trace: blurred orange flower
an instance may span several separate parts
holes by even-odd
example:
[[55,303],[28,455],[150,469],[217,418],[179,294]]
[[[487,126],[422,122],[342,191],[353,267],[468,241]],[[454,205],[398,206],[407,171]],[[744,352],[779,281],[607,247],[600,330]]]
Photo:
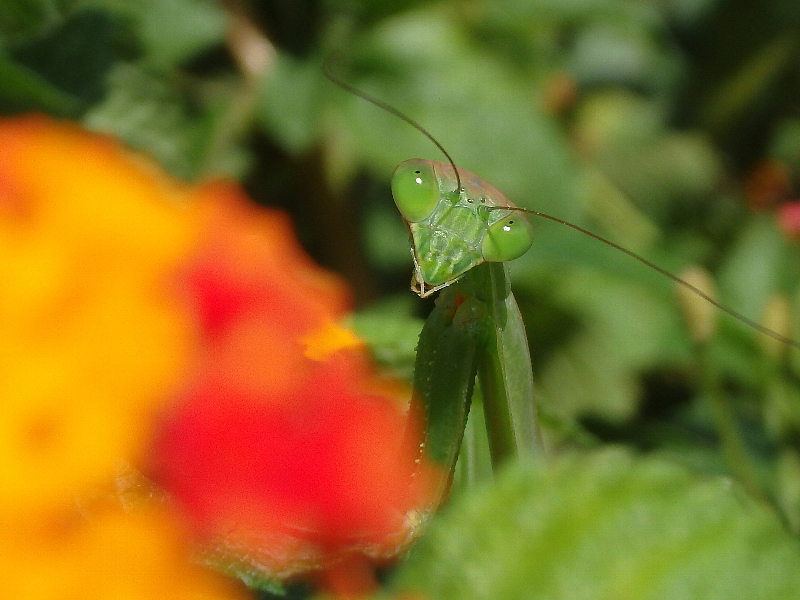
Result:
[[174,514],[162,508],[151,507],[134,511],[106,510],[93,513],[89,520],[77,517],[52,524],[43,530],[30,530],[14,538],[4,538],[2,557],[0,561],[0,587],[3,591],[3,597],[11,600],[71,598],[150,600],[166,598],[177,600],[243,600],[248,596],[241,587],[217,574],[192,563],[186,537]]
[[228,581],[192,565],[188,543],[176,514],[147,505],[147,494],[129,494],[123,511],[122,498],[107,494],[126,463],[140,461],[150,442],[154,418],[175,398],[198,351],[198,328],[177,278],[196,245],[199,220],[188,208],[189,190],[161,175],[155,167],[119,148],[114,142],[38,116],[0,121],[0,277],[4,283],[0,290],[0,587],[5,598],[203,598],[224,600],[244,597]]
[[[203,587],[200,597],[229,598],[238,594],[188,563],[181,520],[188,522],[210,561],[280,578],[322,568],[351,589],[358,587],[367,559],[394,556],[414,534],[414,514],[429,507],[428,484],[437,473],[419,458],[416,424],[407,414],[408,389],[373,375],[360,341],[339,323],[347,308],[348,292],[340,280],[316,267],[299,247],[284,214],[253,207],[236,185],[218,182],[191,187],[171,180],[151,164],[106,139],[38,116],[0,121],[0,343],[0,567],[2,590],[22,590],[28,581],[43,581],[38,590],[15,592],[12,597],[51,597],[47,589],[91,589],[90,597],[119,594],[131,597],[181,597]],[[149,492],[127,492],[118,475],[124,464],[146,469],[175,502],[155,509]],[[118,493],[111,500],[104,491],[117,480]]]
[[425,509],[432,468],[415,462],[419,453],[418,438],[410,432],[406,411],[409,392],[406,386],[391,385],[371,373],[363,349],[353,334],[337,325],[346,305],[346,293],[340,282],[312,265],[294,240],[283,215],[261,211],[256,219],[236,189],[217,187],[207,192],[215,199],[210,210],[215,213],[197,261],[186,274],[203,322],[204,357],[182,404],[168,416],[153,452],[153,476],[185,509],[210,551],[221,562],[242,562],[244,567],[282,578],[315,569],[331,569],[358,556],[385,557],[396,555],[413,533],[413,511]]
[[105,138],[88,135],[74,127],[32,117],[3,121],[0,130],[0,294],[0,522],[15,515],[28,517],[58,509],[67,498],[109,480],[121,459],[134,460],[145,450],[152,416],[179,387],[193,349],[194,330],[183,293],[174,284],[176,269],[193,246],[196,227],[183,204],[188,193]]

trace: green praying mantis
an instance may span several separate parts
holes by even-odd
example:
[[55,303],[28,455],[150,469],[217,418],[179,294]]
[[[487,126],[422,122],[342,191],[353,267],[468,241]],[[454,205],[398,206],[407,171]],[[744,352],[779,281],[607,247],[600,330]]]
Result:
[[452,472],[458,457],[476,379],[479,383],[492,463],[496,467],[512,456],[537,456],[543,453],[535,408],[530,355],[523,321],[512,292],[506,262],[522,256],[532,246],[533,230],[527,215],[534,215],[570,227],[634,258],[752,328],[798,350],[800,344],[727,307],[693,285],[627,249],[574,224],[537,211],[517,207],[496,188],[474,174],[458,167],[448,153],[428,131],[397,109],[341,80],[331,69],[330,59],[323,70],[331,82],[400,118],[426,136],[446,156],[446,163],[415,158],[398,165],[390,182],[394,201],[410,232],[414,268],[411,287],[421,298],[440,293],[420,335],[414,371],[414,399],[426,418],[425,449],[431,458]]

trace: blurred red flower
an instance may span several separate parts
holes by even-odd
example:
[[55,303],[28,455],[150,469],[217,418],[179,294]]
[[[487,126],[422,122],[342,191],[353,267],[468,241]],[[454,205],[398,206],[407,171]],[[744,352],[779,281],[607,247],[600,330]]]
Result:
[[[0,579],[12,587],[47,576],[50,587],[89,586],[112,593],[116,586],[140,585],[133,597],[176,597],[194,592],[207,575],[189,568],[179,522],[188,523],[211,563],[275,578],[321,569],[335,590],[364,589],[368,560],[396,555],[413,535],[417,514],[430,508],[429,484],[438,474],[419,457],[417,423],[407,415],[409,389],[377,377],[358,338],[339,323],[347,309],[347,290],[339,279],[315,266],[299,246],[284,214],[254,207],[237,186],[229,183],[181,184],[109,139],[40,117],[0,120],[0,301],[0,558],[0,573],[15,573],[14,579]],[[165,548],[150,580],[131,578],[152,547]],[[164,490],[126,484],[132,465],[151,475]],[[156,508],[159,517],[150,519],[154,502],[164,491],[173,502]],[[235,598],[239,593],[223,586],[208,597]],[[130,564],[114,559],[115,554],[120,546],[129,549]]]
[[370,370],[363,347],[353,335],[337,324],[346,306],[343,284],[313,265],[297,245],[282,214],[249,209],[237,189],[218,185],[207,188],[198,207],[208,215],[209,230],[186,277],[198,307],[205,349],[183,402],[166,419],[153,450],[153,476],[184,508],[215,561],[237,564],[280,578],[311,570],[336,568],[358,556],[389,557],[400,551],[413,533],[414,512],[426,509],[433,468],[416,461],[419,453],[418,439],[406,416],[409,388],[378,379]]
[[778,223],[783,232],[790,237],[796,239],[800,238],[800,201],[793,201],[782,204],[778,211]]

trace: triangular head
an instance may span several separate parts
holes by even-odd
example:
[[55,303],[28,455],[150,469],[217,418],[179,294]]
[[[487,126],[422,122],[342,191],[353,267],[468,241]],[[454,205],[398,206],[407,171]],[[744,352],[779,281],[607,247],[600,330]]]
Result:
[[411,286],[420,296],[425,297],[456,281],[470,269],[484,262],[502,262],[522,256],[530,247],[533,241],[533,229],[527,217],[495,187],[476,175],[459,167],[456,172],[450,163],[419,159],[410,159],[400,164],[394,172],[391,184],[394,200],[410,231],[415,269]]

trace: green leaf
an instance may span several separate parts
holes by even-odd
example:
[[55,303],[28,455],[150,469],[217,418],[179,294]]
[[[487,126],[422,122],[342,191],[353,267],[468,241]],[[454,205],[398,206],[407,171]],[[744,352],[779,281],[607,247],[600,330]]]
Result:
[[[405,14],[386,21],[357,47],[352,68],[340,74],[349,82],[371,93],[407,114],[430,131],[455,159],[458,164],[498,186],[519,207],[535,201],[539,210],[573,205],[578,192],[574,177],[575,166],[555,122],[532,100],[530,87],[522,82],[517,72],[491,54],[475,46],[448,13],[433,10]],[[346,97],[342,91],[340,118],[347,122],[353,138],[353,152],[376,172],[388,173],[401,161],[414,156],[442,160],[441,154],[423,136],[405,123],[356,97]]]
[[[572,205],[578,191],[575,179],[575,166],[558,124],[537,105],[529,82],[522,80],[515,68],[475,45],[443,5],[433,4],[425,9],[395,15],[354,39],[344,39],[339,43],[341,60],[334,61],[334,71],[345,81],[396,108],[429,129],[461,166],[493,182],[520,205],[535,201],[541,210]],[[415,156],[439,160],[444,159],[429,140],[405,122],[358,97],[337,88],[322,75],[322,65],[328,53],[323,48],[304,61],[278,51],[259,100],[258,114],[265,129],[291,154],[304,154],[321,141],[329,175],[345,182],[363,167],[386,180],[399,162]],[[567,209],[569,218],[578,212]]]
[[12,37],[28,35],[47,26],[57,19],[61,12],[62,1],[58,0],[0,0],[0,35]]
[[784,238],[771,217],[756,218],[748,223],[734,246],[729,252],[719,274],[719,287],[726,301],[746,315],[758,319],[762,313],[768,297],[780,289],[779,285],[785,261],[788,260]]
[[129,21],[141,44],[149,64],[162,68],[177,65],[209,47],[223,42],[228,23],[227,17],[221,6],[212,0],[79,0],[81,5],[98,7],[116,13]]
[[416,593],[439,600],[502,599],[674,599],[795,598],[800,594],[800,542],[783,530],[773,515],[752,501],[726,479],[699,479],[688,471],[666,461],[636,457],[619,449],[565,458],[550,468],[516,463],[491,486],[474,495],[460,498],[436,523],[415,549],[409,562],[398,572],[391,588],[402,595]]
[[41,76],[29,68],[14,61],[0,52],[0,113],[10,114],[27,110],[42,110],[55,115],[68,115],[75,114],[81,105],[78,99],[56,88]]
[[657,37],[653,33],[635,24],[614,21],[593,23],[584,27],[577,33],[570,62],[571,71],[581,84],[588,85],[612,81],[638,85],[653,88],[657,86],[669,89],[674,78],[669,76],[677,70],[670,66],[658,45]]
[[78,98],[87,105],[99,101],[105,93],[107,76],[117,58],[114,43],[119,28],[112,15],[99,10],[87,10],[75,14],[40,37],[31,38],[11,49],[10,53],[15,59],[40,75],[58,89]]
[[374,360],[380,365],[389,367],[396,373],[410,380],[412,376],[417,342],[423,324],[422,319],[410,316],[413,300],[408,293],[351,315],[349,324],[361,338],[365,340],[369,346]]
[[[109,92],[102,102],[91,108],[84,116],[84,124],[93,130],[114,134],[133,147],[151,154],[160,164],[179,177],[186,179],[193,179],[203,175],[224,173],[236,175],[243,171],[248,159],[243,149],[236,144],[236,136],[227,135],[231,132],[223,129],[228,122],[225,104],[219,100],[199,99],[186,91],[175,87],[171,79],[162,72],[120,62],[109,76]],[[221,138],[226,143],[218,148]]]
[[264,83],[259,101],[258,115],[262,123],[291,153],[300,154],[307,152],[316,141],[318,133],[324,91],[329,84],[324,78],[322,71],[322,63],[316,60],[300,61],[287,54],[277,54],[274,65]]
[[797,41],[794,32],[771,40],[762,47],[753,52],[751,56],[742,63],[731,77],[719,87],[703,108],[701,118],[708,129],[718,131],[736,124],[738,119],[756,104],[760,96],[764,95],[779,82],[779,76],[797,60]]

